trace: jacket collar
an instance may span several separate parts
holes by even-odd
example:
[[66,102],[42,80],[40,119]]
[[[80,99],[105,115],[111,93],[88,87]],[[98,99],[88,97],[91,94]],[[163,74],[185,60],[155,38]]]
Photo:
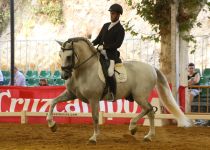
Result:
[[119,20],[115,22],[110,22],[108,26],[108,29],[107,30],[109,31],[121,23],[120,22]]

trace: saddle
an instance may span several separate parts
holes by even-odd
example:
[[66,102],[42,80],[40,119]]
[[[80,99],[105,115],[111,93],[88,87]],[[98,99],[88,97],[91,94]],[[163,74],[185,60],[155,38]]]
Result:
[[[115,66],[114,75],[117,83],[119,83],[126,82],[127,80],[127,73],[124,65],[122,64],[124,63],[119,63],[115,64]],[[104,79],[108,77],[107,69],[108,71],[109,64],[109,60],[108,60],[101,58],[100,59],[98,66],[98,73],[99,77],[102,82],[106,83],[106,79]]]
[[[115,65],[114,77],[109,77],[108,74],[108,70],[110,61],[106,59],[105,58],[103,55],[100,55],[98,67],[98,74],[101,81],[105,83],[105,85],[103,93],[101,97],[103,99],[105,95],[110,94],[111,94],[111,98],[113,102],[115,98],[114,98],[116,94],[116,90],[117,86],[116,87],[116,82],[125,82],[127,79],[126,69],[122,63],[118,64]],[[110,97],[109,95],[108,97]]]

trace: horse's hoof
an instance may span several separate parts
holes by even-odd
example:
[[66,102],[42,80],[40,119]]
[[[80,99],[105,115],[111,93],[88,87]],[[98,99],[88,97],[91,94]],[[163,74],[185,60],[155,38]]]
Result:
[[96,145],[96,141],[94,140],[89,140],[87,144],[90,145]]
[[152,141],[151,137],[144,137],[144,142],[151,142]]
[[137,127],[136,127],[132,129],[131,128],[130,132],[132,135],[136,135],[135,134],[137,131]]
[[56,132],[57,131],[57,127],[56,123],[51,127],[50,128],[52,132]]

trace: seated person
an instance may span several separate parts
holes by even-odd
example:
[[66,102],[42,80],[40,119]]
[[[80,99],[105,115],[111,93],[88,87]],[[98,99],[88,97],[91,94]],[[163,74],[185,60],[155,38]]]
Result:
[[39,85],[42,86],[48,86],[48,83],[46,79],[40,79]]
[[[193,63],[189,63],[188,68],[188,86],[199,85],[200,77],[199,73],[195,71],[195,65]],[[192,88],[194,87],[190,88],[189,86],[190,102],[190,107],[194,97],[198,95],[199,95],[200,91],[198,88]]]
[[[199,73],[195,71],[195,65],[193,63],[189,63],[188,68],[188,86],[199,85],[200,78],[200,74]],[[191,104],[195,96],[199,95],[200,91],[198,88],[189,87],[190,103],[190,111],[188,112],[191,112]],[[199,120],[195,120],[195,125],[205,125],[206,123],[206,121],[205,120],[197,119]]]

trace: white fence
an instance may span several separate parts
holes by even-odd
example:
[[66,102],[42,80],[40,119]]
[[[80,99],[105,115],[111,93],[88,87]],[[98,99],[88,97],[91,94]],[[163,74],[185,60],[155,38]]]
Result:
[[[24,124],[28,122],[28,117],[45,117],[47,116],[47,112],[31,112],[24,111],[20,112],[0,112],[0,117],[6,117],[17,116],[21,117],[21,123]],[[159,102],[158,98],[151,102],[152,105],[158,108],[156,113],[155,114],[155,126],[162,126],[166,124],[164,121],[166,119],[175,119],[175,116],[172,114],[163,114],[161,111],[161,107],[162,107]],[[104,124],[105,122],[105,118],[132,118],[138,115],[136,114],[138,113],[111,113],[99,112],[99,124]],[[53,113],[53,116],[62,117],[92,117],[92,115],[91,113],[87,113],[63,112],[55,112],[57,113]],[[210,113],[191,113],[185,115],[190,119],[201,119],[210,120]],[[143,124],[144,125],[149,125],[148,118],[146,115],[144,118],[146,119]]]
[[[27,123],[27,118],[30,117],[45,117],[47,116],[47,112],[29,112],[23,111],[21,112],[2,112],[0,113],[0,117],[11,117],[15,116],[17,117],[21,117],[21,124],[23,124]],[[138,114],[130,113],[109,113],[99,112],[99,124],[104,124],[105,117],[106,118],[132,118],[136,116]],[[62,117],[92,117],[91,113],[69,113],[65,112],[67,113],[53,113],[53,116]],[[201,119],[210,120],[210,114],[208,113],[202,114],[198,113],[200,114],[193,113],[195,114],[186,114],[186,116],[190,119]],[[155,117],[156,120],[168,119],[175,119],[174,115],[170,114],[156,114]],[[162,124],[155,123],[155,126],[159,126]],[[142,118],[144,118],[148,119],[148,117],[146,116]],[[145,124],[143,125],[147,125],[149,124]]]

